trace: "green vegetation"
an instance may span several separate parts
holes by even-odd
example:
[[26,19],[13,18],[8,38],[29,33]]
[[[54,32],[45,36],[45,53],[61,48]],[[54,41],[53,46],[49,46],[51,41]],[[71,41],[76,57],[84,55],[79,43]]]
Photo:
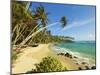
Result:
[[11,58],[13,64],[17,58],[17,52],[16,51],[12,51],[12,55]]
[[[12,36],[12,44],[14,48],[16,45],[16,49],[19,48],[20,48],[25,45],[32,45],[42,43],[50,43],[61,42],[63,39],[58,36],[54,36],[52,35],[50,30],[47,30],[46,26],[48,25],[49,20],[48,18],[49,12],[46,11],[44,6],[41,5],[41,4],[37,7],[35,9],[31,9],[30,11],[31,2],[16,1],[12,1],[12,34],[11,32]],[[67,18],[64,16],[63,16],[56,22],[61,23],[62,28],[66,26],[67,22]],[[17,52],[13,51],[15,52],[12,52],[12,61],[14,58],[14,61],[17,57]],[[50,14],[52,14],[51,12]]]
[[43,58],[42,62],[41,62],[38,64],[36,64],[36,69],[34,69],[30,71],[26,72],[29,73],[33,73],[36,72],[34,73],[41,72],[49,72],[62,71],[66,71],[67,70],[66,67],[63,67],[60,61],[53,57],[48,56],[48,57]]
[[[34,9],[31,9],[30,11],[31,3],[33,2],[13,1],[12,2],[12,33],[11,31],[12,37],[12,48],[13,46],[12,54],[11,59],[12,57],[12,62],[16,62],[15,61],[17,58],[18,53],[20,53],[20,49],[24,46],[35,45],[37,45],[41,43],[56,43],[61,42],[66,40],[61,38],[67,38],[65,37],[55,36],[51,34],[51,31],[47,29],[48,23],[51,24],[48,22],[50,22],[48,18],[48,15],[53,14],[51,13],[49,14],[50,13],[45,10],[45,7],[40,4],[39,6]],[[36,64],[36,69],[29,71],[26,73],[41,72],[46,72],[59,71],[63,71],[68,70],[64,67],[63,67],[61,63],[56,58],[50,57],[46,57],[44,58],[43,58],[42,62],[41,62],[38,64]],[[63,29],[67,24],[67,18],[64,16],[62,16],[62,17],[58,19],[57,23],[61,23],[60,24],[62,27]],[[68,40],[69,42],[69,39],[65,39]]]
[[[19,45],[21,46],[26,44],[26,45],[30,44],[39,43],[46,43],[57,42],[61,42],[61,38],[60,40],[59,36],[53,36],[51,33],[51,31],[48,31],[46,28],[46,27],[48,24],[49,20],[48,18],[49,12],[46,11],[44,7],[40,4],[39,6],[34,9],[31,9],[31,12],[29,9],[31,5],[31,2],[14,1],[13,1],[12,2],[12,45]],[[67,23],[67,20],[65,16],[62,16],[59,22],[59,19],[58,22],[61,23],[62,27],[65,27]],[[44,28],[43,29],[43,30],[40,29]],[[52,14],[51,12],[50,14]]]

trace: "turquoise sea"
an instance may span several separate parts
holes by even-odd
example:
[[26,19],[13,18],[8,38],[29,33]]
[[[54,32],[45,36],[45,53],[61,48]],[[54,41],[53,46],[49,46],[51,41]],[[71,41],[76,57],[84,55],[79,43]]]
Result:
[[72,54],[73,55],[84,58],[85,59],[90,60],[90,59],[94,61],[95,61],[96,55],[96,42],[94,41],[77,41],[73,43],[61,43],[53,45],[53,49],[57,52],[59,53],[60,52],[68,52]]

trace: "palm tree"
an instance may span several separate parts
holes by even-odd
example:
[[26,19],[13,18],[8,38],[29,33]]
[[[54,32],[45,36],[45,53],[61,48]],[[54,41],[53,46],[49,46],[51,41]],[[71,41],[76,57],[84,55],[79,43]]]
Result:
[[65,16],[61,17],[61,20],[60,21],[62,25],[62,27],[65,27],[67,24],[67,20]]
[[[45,31],[47,27],[46,25],[47,25],[48,20],[47,15],[50,13],[45,12],[45,10],[43,6],[41,4],[39,7],[38,6],[34,12],[33,10],[34,14],[33,18],[34,20],[34,24],[36,22],[37,24],[38,21],[42,23],[42,28],[41,28],[37,31],[35,33],[31,33],[31,35],[25,38],[20,44],[20,46],[24,45],[27,41],[34,37],[35,37],[35,35],[39,33],[41,31],[45,32]],[[65,16],[64,16],[62,17],[61,18],[60,22],[63,28],[64,27],[65,27],[67,23],[67,20]],[[52,24],[52,26],[53,26],[53,25]]]
[[28,11],[31,6],[32,2],[27,2],[26,7],[26,11]]
[[[48,16],[49,13],[45,11],[44,7],[40,4],[40,6],[36,8],[36,10],[34,12],[35,15],[33,16],[38,17],[38,19],[41,23],[43,28],[44,27],[47,25],[48,21],[49,21],[47,16]],[[44,29],[44,33],[45,31],[47,29]]]
[[32,28],[34,28],[33,24],[32,20],[33,21],[32,13],[30,11],[26,11],[26,7],[28,3],[26,2],[17,1],[13,1],[12,4],[12,40],[13,44],[17,44],[15,43],[19,41],[21,42],[22,39],[23,41],[24,37],[25,39],[28,34],[30,29],[31,32]]

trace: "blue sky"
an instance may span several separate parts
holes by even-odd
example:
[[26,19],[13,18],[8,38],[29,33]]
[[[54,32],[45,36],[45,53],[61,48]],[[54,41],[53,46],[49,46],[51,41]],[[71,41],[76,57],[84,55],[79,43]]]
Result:
[[[67,20],[68,18],[68,23],[66,27],[64,28],[63,29],[59,23],[55,25],[48,28],[48,30],[51,30],[51,33],[54,35],[69,36],[74,37],[76,41],[77,40],[95,40],[95,6],[88,6],[78,5],[66,4],[62,4],[46,3],[41,3],[42,4],[45,8],[46,12],[47,12],[51,13],[48,16],[48,17],[50,21],[48,25],[56,22],[59,21],[62,16],[66,16]],[[39,2],[33,2],[31,8],[29,9],[33,10],[40,4]]]

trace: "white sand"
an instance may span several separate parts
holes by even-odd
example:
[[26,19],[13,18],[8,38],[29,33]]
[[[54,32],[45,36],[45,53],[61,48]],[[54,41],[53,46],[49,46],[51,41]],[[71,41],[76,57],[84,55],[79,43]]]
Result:
[[13,68],[12,69],[12,74],[20,73],[24,73],[31,70],[35,68],[34,64],[39,63],[40,62],[42,58],[47,56],[49,51],[48,48],[48,44],[41,44],[37,47],[30,47],[24,48],[18,57],[18,58],[15,63]]

